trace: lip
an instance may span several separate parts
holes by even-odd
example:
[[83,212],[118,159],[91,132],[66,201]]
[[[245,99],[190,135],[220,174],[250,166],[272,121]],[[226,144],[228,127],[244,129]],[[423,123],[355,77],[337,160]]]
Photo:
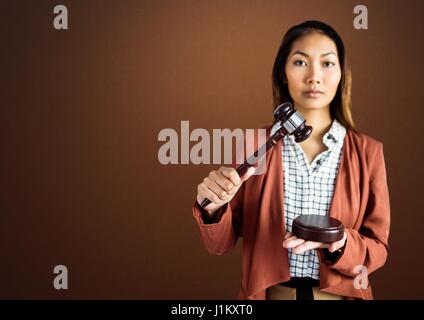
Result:
[[322,95],[323,93],[322,91],[316,90],[309,90],[304,92],[305,95],[311,97],[318,97]]

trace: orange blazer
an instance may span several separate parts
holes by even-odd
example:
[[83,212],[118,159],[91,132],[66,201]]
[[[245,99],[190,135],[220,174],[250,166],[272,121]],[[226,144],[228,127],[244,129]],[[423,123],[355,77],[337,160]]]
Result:
[[[387,258],[390,221],[390,205],[382,143],[366,135],[348,129],[344,141],[342,155],[333,196],[328,215],[340,220],[344,224],[347,236],[346,246],[343,254],[334,264],[330,265],[323,261],[320,253],[320,290],[356,299],[373,299],[371,287],[355,286],[355,277],[359,275],[356,266],[365,266],[368,274],[383,266]],[[242,185],[232,200],[221,208],[217,223],[203,224],[200,206],[195,202],[192,208],[193,214],[199,228],[202,241],[208,252],[219,255],[225,253],[235,245],[239,237],[243,237],[242,272],[242,283],[238,299],[265,299],[267,288],[290,279],[288,250],[282,246],[285,233],[283,193],[282,141],[266,154],[267,172],[262,175],[254,175]],[[271,126],[267,126],[267,138]]]

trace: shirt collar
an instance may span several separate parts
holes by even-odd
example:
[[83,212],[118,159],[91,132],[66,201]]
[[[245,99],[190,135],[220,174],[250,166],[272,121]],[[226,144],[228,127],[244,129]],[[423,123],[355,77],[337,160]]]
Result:
[[336,145],[342,145],[346,132],[346,128],[335,119],[334,119],[330,128],[328,132],[324,134],[323,138],[323,142],[328,148],[332,148]]
[[[335,119],[334,119],[330,128],[324,135],[323,138],[323,143],[329,148],[327,149],[332,149],[337,146],[342,146],[346,132],[346,128]],[[288,135],[288,136],[293,143],[295,143],[295,139],[292,135]]]

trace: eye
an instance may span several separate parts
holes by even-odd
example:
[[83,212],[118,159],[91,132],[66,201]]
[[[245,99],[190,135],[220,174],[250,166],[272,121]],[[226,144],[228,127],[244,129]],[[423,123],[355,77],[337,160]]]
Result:
[[295,62],[294,60],[294,65],[299,66],[306,66],[306,62],[301,60],[296,60]]
[[327,68],[335,65],[336,64],[330,61],[327,61],[323,63],[323,66]]

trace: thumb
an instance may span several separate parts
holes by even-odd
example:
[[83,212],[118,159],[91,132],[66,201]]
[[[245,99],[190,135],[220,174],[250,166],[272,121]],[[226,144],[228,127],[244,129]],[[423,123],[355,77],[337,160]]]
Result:
[[337,241],[332,243],[328,246],[328,250],[332,253],[339,249],[341,246],[341,245],[340,241]]
[[331,243],[328,247],[329,252],[334,253],[332,252],[336,251],[336,247],[335,243]]
[[241,177],[241,181],[243,182],[250,178],[255,172],[255,168],[253,167],[249,167],[246,173]]

